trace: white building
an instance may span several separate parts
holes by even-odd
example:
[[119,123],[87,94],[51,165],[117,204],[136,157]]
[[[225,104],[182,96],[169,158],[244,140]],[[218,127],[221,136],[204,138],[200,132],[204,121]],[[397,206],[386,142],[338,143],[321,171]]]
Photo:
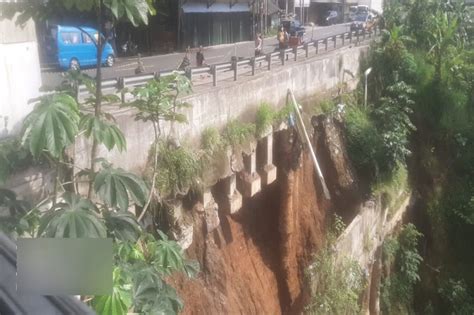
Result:
[[21,123],[23,119],[31,110],[33,106],[27,103],[29,100],[38,96],[41,83],[41,76],[38,51],[37,41],[34,22],[30,20],[22,27],[15,24],[15,17],[11,20],[6,19],[0,20],[0,138],[17,133],[21,130]]

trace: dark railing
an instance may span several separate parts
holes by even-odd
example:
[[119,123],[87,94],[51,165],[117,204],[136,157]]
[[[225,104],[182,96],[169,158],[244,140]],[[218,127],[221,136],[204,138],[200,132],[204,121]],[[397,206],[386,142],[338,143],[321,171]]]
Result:
[[[256,66],[266,62],[267,70],[272,70],[272,64],[278,59],[283,66],[292,54],[294,62],[298,60],[300,53],[307,59],[310,55],[310,49],[314,49],[316,55],[320,53],[323,46],[327,52],[331,44],[335,50],[339,41],[342,47],[347,44],[357,43],[366,39],[380,34],[380,29],[374,27],[371,31],[364,30],[345,32],[341,34],[330,36],[326,38],[307,42],[301,45],[283,50],[271,52],[261,56],[248,58],[239,60],[207,66],[190,68],[185,71],[167,70],[142,75],[138,75],[107,80],[102,81],[102,88],[104,93],[122,91],[126,88],[131,88],[145,85],[149,80],[167,76],[176,73],[185,75],[192,81],[199,78],[204,75],[208,75],[212,76],[212,85],[217,86],[221,74],[228,72],[232,72],[234,76],[229,76],[236,82],[239,76],[239,70],[246,68],[250,72],[252,76],[256,74]],[[84,85],[80,85],[77,96],[84,97],[89,93]],[[122,101],[126,100],[123,92],[122,94]],[[226,79],[230,79],[228,75]]]

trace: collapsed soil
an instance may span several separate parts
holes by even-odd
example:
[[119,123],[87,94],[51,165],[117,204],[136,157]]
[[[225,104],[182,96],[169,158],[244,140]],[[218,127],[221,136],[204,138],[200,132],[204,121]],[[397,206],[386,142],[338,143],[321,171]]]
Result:
[[277,181],[266,187],[251,199],[244,199],[244,205],[236,215],[220,214],[220,227],[207,234],[203,215],[193,210],[194,230],[193,243],[187,251],[188,256],[198,260],[201,266],[201,271],[196,279],[189,279],[179,275],[172,278],[171,283],[177,290],[184,303],[184,314],[300,314],[309,296],[306,289],[304,271],[311,259],[312,254],[322,245],[325,227],[326,211],[329,207],[317,186],[313,165],[305,151],[296,162],[301,167],[290,167],[296,161],[284,160],[294,156],[294,146],[285,133],[275,139],[277,144],[274,157],[283,157],[275,161],[279,171]]

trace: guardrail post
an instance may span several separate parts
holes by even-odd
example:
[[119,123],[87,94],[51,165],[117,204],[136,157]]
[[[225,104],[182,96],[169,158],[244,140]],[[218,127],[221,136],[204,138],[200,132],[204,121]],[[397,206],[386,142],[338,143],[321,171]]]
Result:
[[309,54],[309,47],[308,43],[305,43],[304,45],[305,53],[305,57],[308,58]]
[[363,40],[367,39],[366,38],[366,31],[364,28],[363,33]]
[[237,69],[238,71],[237,67],[238,68],[237,64],[237,60],[235,60],[237,59],[233,60],[232,64],[234,76],[234,81],[237,81]]
[[360,30],[357,30],[356,33],[357,39],[357,43],[359,43]]
[[214,87],[217,86],[217,72],[216,67],[215,65],[211,65],[211,72],[213,79],[213,85]]
[[316,40],[315,45],[315,54],[317,55],[318,54],[319,46],[319,40]]
[[297,47],[293,47],[294,61],[297,61],[298,48]]
[[325,49],[327,52],[328,48],[328,38],[325,38],[324,42],[325,44]]
[[271,70],[271,62],[272,60],[271,53],[269,53],[266,55],[266,59],[268,63],[267,68],[269,70]]
[[192,80],[192,69],[189,67],[185,69],[185,75],[191,82]]
[[334,44],[334,48],[336,48],[337,42],[337,36],[334,36],[333,38]]
[[285,65],[285,54],[286,54],[284,49],[280,50],[280,57],[282,65]]
[[353,34],[352,29],[349,33],[349,43],[352,43],[352,38]]
[[251,57],[250,61],[252,72],[251,71],[253,77],[255,74],[255,68],[256,66],[255,57]]
[[160,71],[155,72],[153,74],[154,80],[159,81],[160,79]]
[[346,33],[343,33],[342,36],[342,46],[344,46],[345,42]]
[[124,82],[124,78],[122,77],[118,77],[117,80],[117,88],[120,92],[121,98],[121,103],[123,104],[125,103],[125,99]]

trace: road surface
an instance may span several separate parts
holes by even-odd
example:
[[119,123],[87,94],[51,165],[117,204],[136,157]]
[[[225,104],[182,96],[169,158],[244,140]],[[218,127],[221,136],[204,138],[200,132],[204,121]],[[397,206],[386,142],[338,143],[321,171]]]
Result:
[[[213,64],[225,62],[229,62],[234,55],[246,58],[254,55],[255,43],[252,41],[208,47],[203,48],[206,64]],[[184,58],[184,52],[161,55],[141,57],[146,73],[156,72],[162,70],[167,70],[176,69]],[[106,67],[102,68],[102,75],[103,79],[107,79],[135,75],[135,70],[137,67],[137,57],[125,57],[123,58],[118,58],[114,66],[109,68]],[[311,27],[308,27],[304,38],[305,41],[311,41],[313,32],[313,40],[326,38],[326,37],[342,33],[349,30],[349,24],[341,24],[324,27],[314,27],[314,32],[311,31]],[[43,85],[51,87],[57,86],[62,82],[61,71],[42,71],[42,79]],[[276,37],[265,38],[263,44],[263,52],[268,53],[273,51],[278,47],[278,43]],[[96,71],[94,68],[81,70],[94,78]],[[192,51],[190,56],[191,65],[195,67],[195,51]]]

